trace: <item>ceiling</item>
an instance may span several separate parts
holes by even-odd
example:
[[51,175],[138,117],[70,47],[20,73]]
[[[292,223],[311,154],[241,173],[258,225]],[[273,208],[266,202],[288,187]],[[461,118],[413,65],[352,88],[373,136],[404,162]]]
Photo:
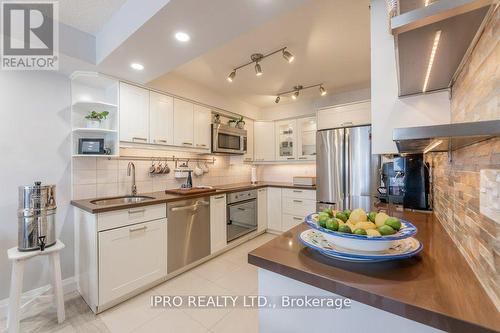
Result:
[[109,19],[127,0],[63,0],[59,2],[59,20],[63,23],[95,36],[100,29]]
[[[274,105],[275,93],[291,90],[294,85],[300,84],[305,86],[323,82],[330,93],[369,87],[370,81],[370,35],[369,0],[313,0],[254,29],[238,36],[222,46],[213,49],[187,63],[175,68],[172,72],[214,90],[223,95],[230,96],[260,107],[268,107]],[[227,82],[226,78],[233,68],[249,61],[249,55],[256,52],[267,53],[285,46],[295,55],[294,63],[288,64],[279,53],[265,59],[261,63],[264,74],[259,77],[255,76],[254,67],[250,65],[238,71],[235,80],[231,83]],[[316,87],[300,93],[302,97],[320,96]],[[282,98],[281,103],[288,103],[291,98]]]

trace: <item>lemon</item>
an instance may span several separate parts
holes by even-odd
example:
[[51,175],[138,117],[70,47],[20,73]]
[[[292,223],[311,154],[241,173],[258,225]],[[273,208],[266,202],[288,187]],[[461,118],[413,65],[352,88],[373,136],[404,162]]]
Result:
[[389,218],[389,216],[387,214],[383,213],[379,213],[376,215],[375,222],[376,226],[379,227],[380,227],[384,225],[387,218]]

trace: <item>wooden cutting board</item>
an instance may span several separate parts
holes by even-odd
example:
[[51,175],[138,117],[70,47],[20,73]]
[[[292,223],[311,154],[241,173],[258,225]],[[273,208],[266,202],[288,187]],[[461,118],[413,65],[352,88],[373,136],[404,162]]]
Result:
[[171,189],[165,190],[166,195],[167,194],[186,195],[198,194],[205,193],[215,192],[216,190],[214,187],[213,189],[201,188],[181,189],[183,188],[179,189]]

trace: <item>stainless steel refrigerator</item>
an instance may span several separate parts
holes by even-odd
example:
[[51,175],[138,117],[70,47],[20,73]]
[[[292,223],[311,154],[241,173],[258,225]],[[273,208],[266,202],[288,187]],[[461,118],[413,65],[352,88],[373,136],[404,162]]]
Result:
[[371,210],[374,201],[380,178],[380,156],[371,154],[371,126],[354,127],[331,129],[318,131],[316,143],[317,147],[317,205],[318,211],[328,208],[343,209],[363,208],[367,211]]

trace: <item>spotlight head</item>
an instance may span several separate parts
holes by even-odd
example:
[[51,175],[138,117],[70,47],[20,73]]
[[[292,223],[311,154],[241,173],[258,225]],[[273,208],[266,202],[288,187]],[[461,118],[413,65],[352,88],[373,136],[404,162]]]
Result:
[[287,60],[288,63],[290,63],[294,61],[294,57],[290,52],[285,49],[282,54],[283,54],[284,59]]
[[259,63],[257,62],[255,66],[255,70],[256,76],[260,76],[263,75],[262,69]]
[[321,87],[319,88],[321,96],[325,96],[327,93],[327,92],[323,86],[319,86]]
[[233,82],[234,79],[236,74],[236,71],[233,70],[228,76],[227,79],[228,82]]
[[293,100],[296,100],[298,98],[299,94],[299,90],[296,90],[291,97],[292,97]]
[[276,104],[280,102],[280,96],[277,96],[275,100],[275,102]]

